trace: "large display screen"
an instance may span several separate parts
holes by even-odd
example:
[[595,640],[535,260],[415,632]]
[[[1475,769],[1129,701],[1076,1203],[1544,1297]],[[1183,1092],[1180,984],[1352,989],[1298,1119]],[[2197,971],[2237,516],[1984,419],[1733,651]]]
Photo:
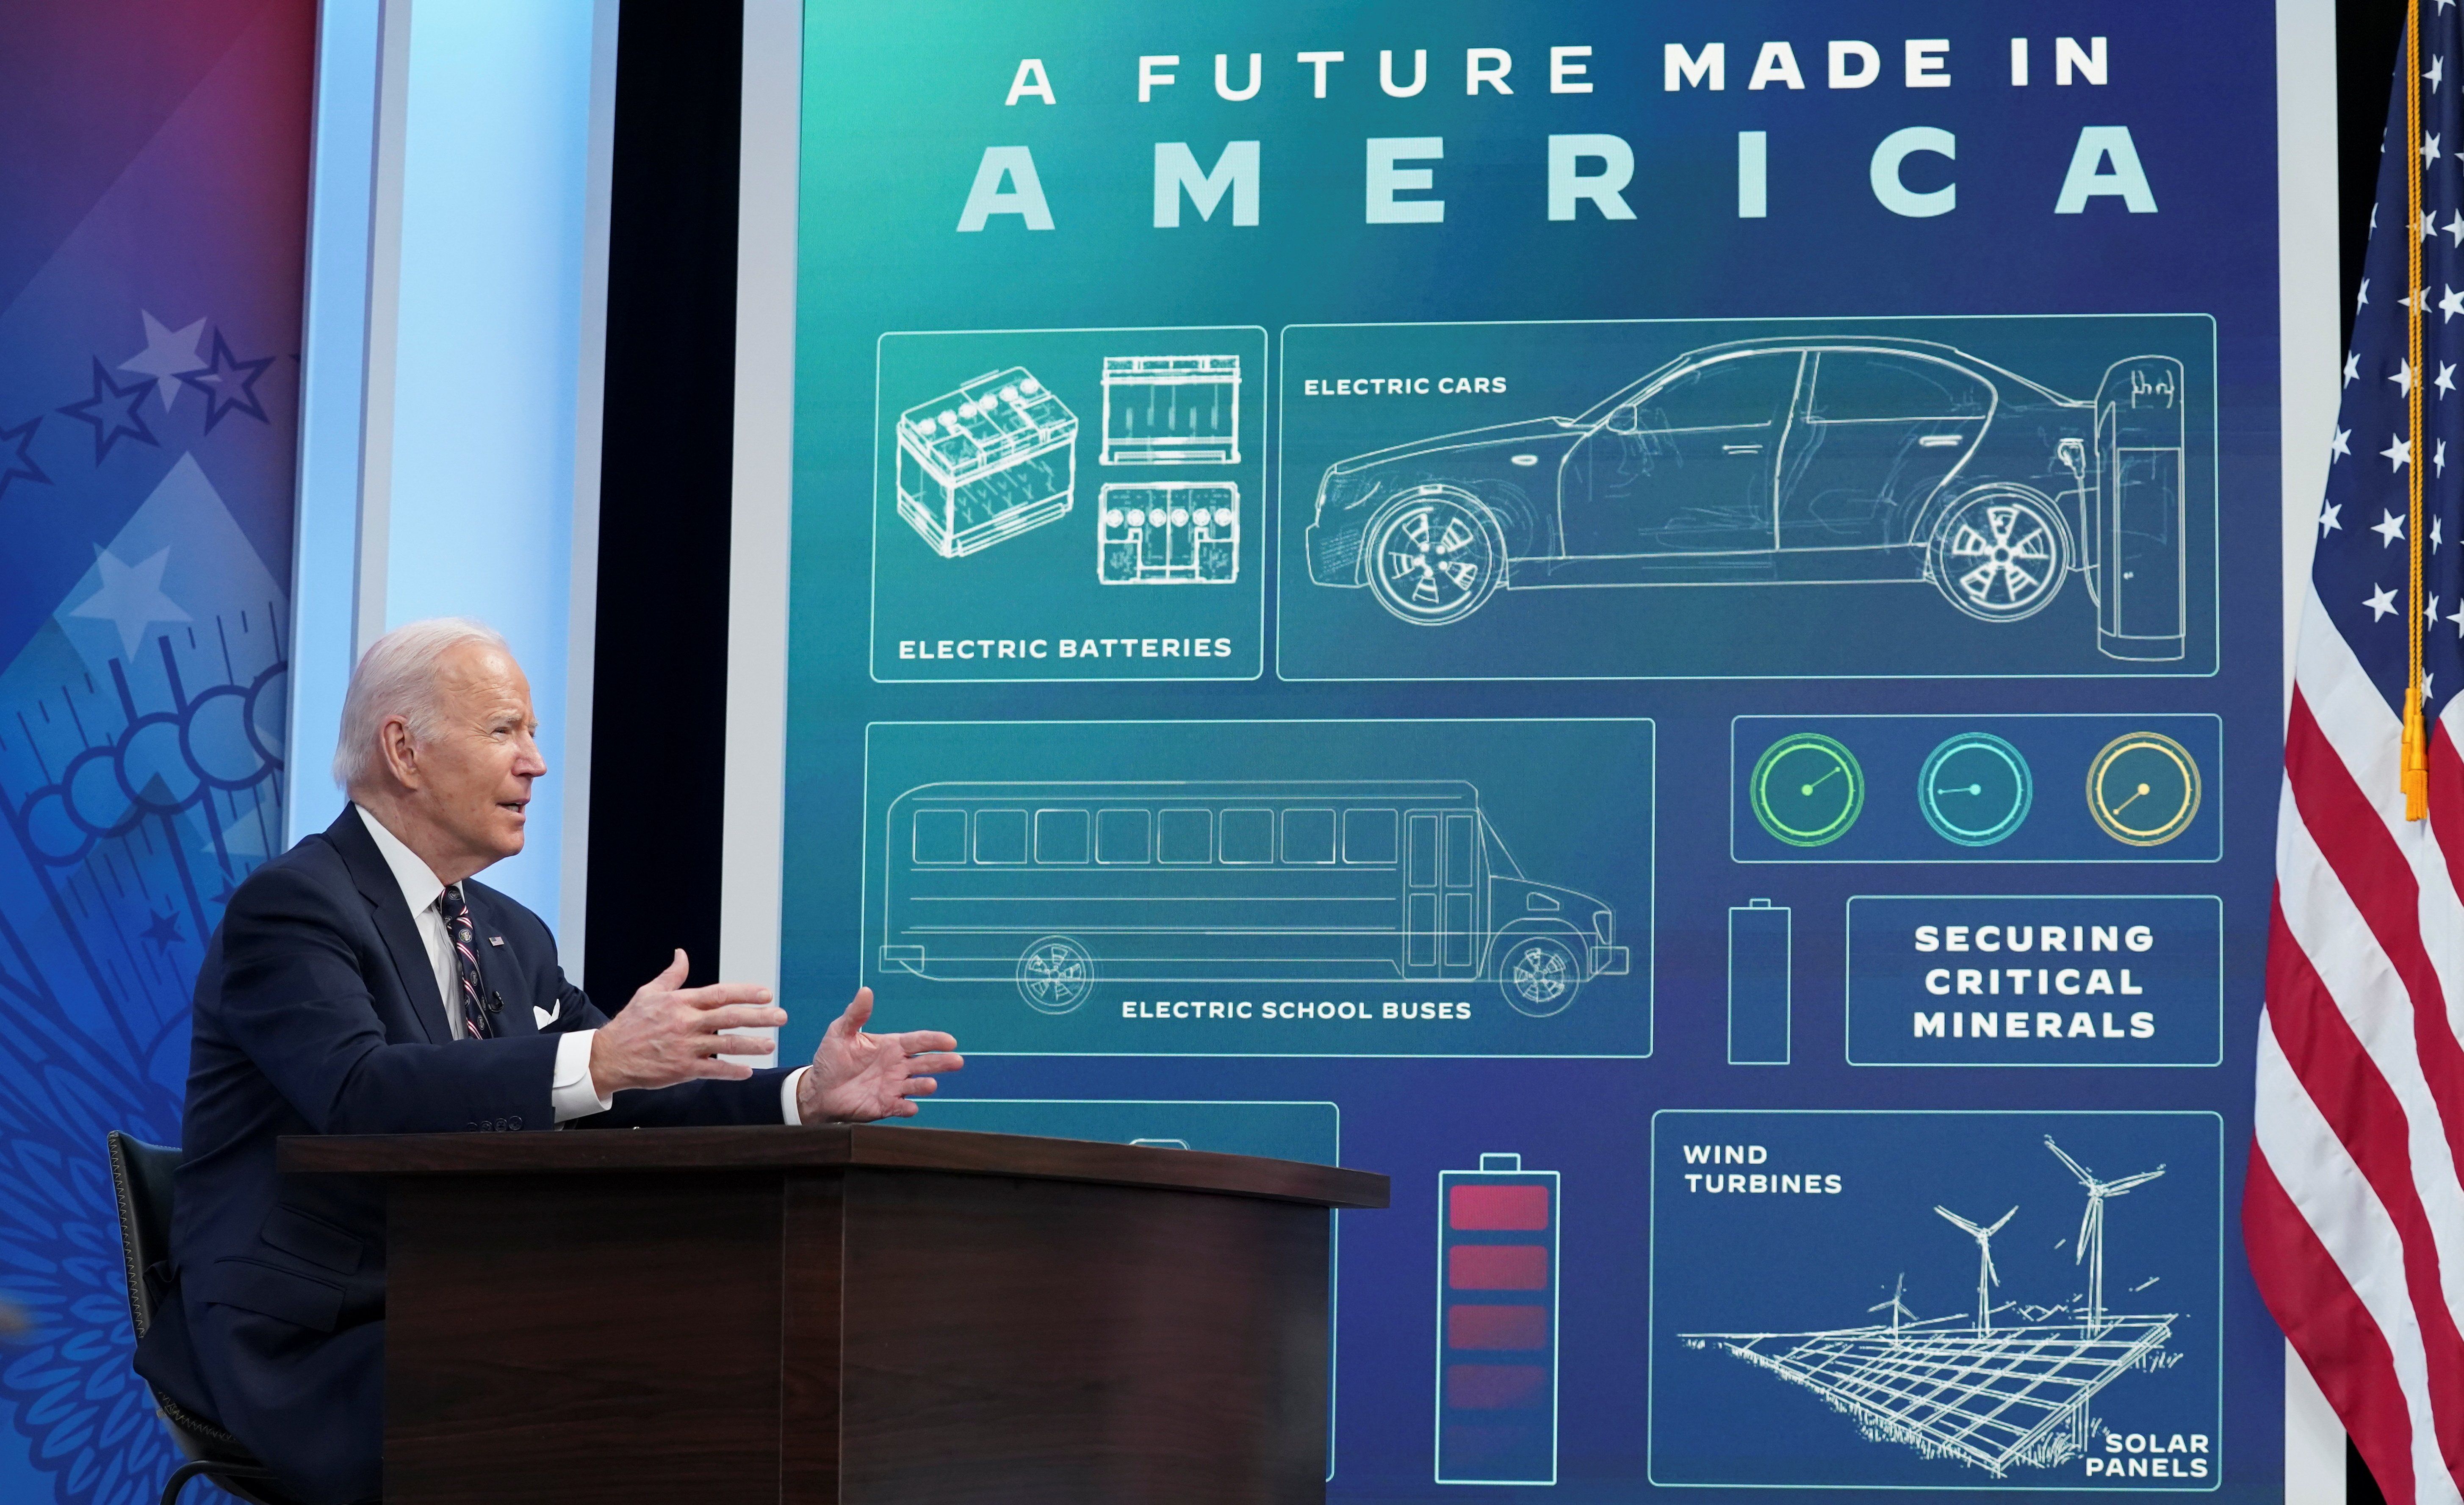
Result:
[[972,1065],[920,1121],[1323,1156],[1393,1176],[1394,1208],[1341,1219],[1331,1497],[1631,1500],[1683,1487],[1773,1501],[1801,1489],[2281,1494],[2281,1341],[2254,1295],[2235,1233],[2271,878],[2280,707],[2274,33],[2267,8],[1767,4],[865,7],[813,0],[805,30],[782,973],[801,1055],[839,999],[869,984],[887,1026],[952,1029]]

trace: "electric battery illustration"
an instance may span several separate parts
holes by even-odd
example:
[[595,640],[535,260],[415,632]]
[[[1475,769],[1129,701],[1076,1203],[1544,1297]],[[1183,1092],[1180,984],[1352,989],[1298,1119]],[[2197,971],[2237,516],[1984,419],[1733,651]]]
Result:
[[1078,419],[1024,368],[1013,367],[977,377],[954,391],[905,410],[898,419],[898,513],[943,558],[966,556],[1066,515],[1071,506]]
[[1234,355],[1107,357],[1103,365],[1103,442],[1099,462],[1106,465],[1239,463],[1240,356]]
[[1105,585],[1230,584],[1238,578],[1239,487],[1228,483],[1117,483],[1104,485],[1099,496],[1098,576]]
[[1440,1484],[1554,1484],[1556,1480],[1559,1172],[1524,1169],[1520,1154],[1482,1154],[1479,1169],[1440,1172],[1439,1294],[1434,1478]]
[[1757,897],[1745,906],[1728,909],[1728,1060],[1730,1064],[1786,1065],[1791,1059],[1791,964],[1793,911]]

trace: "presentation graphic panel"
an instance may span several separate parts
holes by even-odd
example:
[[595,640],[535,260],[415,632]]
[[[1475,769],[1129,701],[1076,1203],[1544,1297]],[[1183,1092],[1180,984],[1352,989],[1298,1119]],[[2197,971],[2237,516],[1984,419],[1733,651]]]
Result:
[[958,1035],[971,1052],[1322,1055],[1644,1055],[1650,1051],[1654,731],[1647,719],[878,724],[868,729],[865,979]]
[[1847,1058],[1855,1065],[1990,1066],[2215,1066],[2222,1062],[2224,1000],[2222,903],[2212,896],[2134,895],[2126,896],[1856,896],[1847,902]]
[[878,339],[871,665],[881,681],[1255,678],[1262,663],[1265,460],[1255,429],[1265,377],[1265,331],[1257,327],[889,333]]
[[1650,1476],[1657,1485],[1991,1490],[2214,1490],[2223,1480],[2220,1310],[2222,1274],[2221,1119],[2199,1112],[2021,1113],[1663,1111],[1653,1118]]
[[2217,861],[2224,825],[2216,776],[2222,765],[2222,720],[2207,715],[2051,714],[2013,716],[1739,717],[1730,726],[1730,852],[1737,862],[2013,863],[2174,863]]
[[2217,662],[2213,322],[2203,315],[1845,321],[1748,321],[1295,326],[1285,330],[1280,376],[1282,534],[1279,673],[1300,679],[1411,678],[1969,676],[2210,674]]

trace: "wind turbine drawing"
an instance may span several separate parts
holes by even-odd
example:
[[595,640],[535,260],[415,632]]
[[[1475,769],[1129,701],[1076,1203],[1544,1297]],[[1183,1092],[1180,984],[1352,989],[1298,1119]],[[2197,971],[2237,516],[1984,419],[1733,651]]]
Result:
[[1868,1313],[1881,1312],[1886,1309],[1890,1312],[1890,1337],[1895,1343],[1900,1339],[1900,1326],[1903,1317],[1914,1321],[1916,1315],[1903,1303],[1904,1276],[1903,1271],[1898,1277],[1892,1296],[1885,1302],[1873,1305],[1866,1309]]
[[1980,1250],[1977,1332],[1980,1337],[1991,1336],[1991,1307],[1990,1288],[1999,1282],[1991,1254],[1991,1237],[2008,1223],[2017,1210],[2015,1206],[1989,1227],[1982,1228],[1938,1205],[1933,1210],[1975,1239]]
[[2101,1181],[2046,1135],[2044,1143],[2085,1186],[2088,1197],[2075,1254],[2075,1265],[2085,1261],[2089,1271],[2087,1330],[2088,1337],[2098,1337],[2104,1329],[2102,1301],[2104,1218],[2104,1201],[2163,1176],[2166,1167],[2107,1181]]

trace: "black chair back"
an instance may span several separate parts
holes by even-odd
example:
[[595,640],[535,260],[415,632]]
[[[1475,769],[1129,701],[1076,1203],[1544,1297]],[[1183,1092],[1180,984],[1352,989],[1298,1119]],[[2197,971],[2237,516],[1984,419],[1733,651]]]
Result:
[[114,1129],[107,1138],[115,1191],[118,1204],[131,1318],[135,1334],[141,1338],[152,1327],[153,1303],[143,1272],[167,1256],[173,1209],[173,1177],[182,1158],[179,1149],[147,1143]]
[[[174,1176],[183,1156],[180,1149],[149,1143],[114,1129],[106,1138],[119,1217],[133,1333],[142,1339],[153,1324],[155,1304],[144,1273],[168,1254],[174,1205]],[[188,1460],[169,1476],[163,1497],[164,1505],[171,1505],[189,1477],[207,1476],[240,1499],[255,1505],[294,1505],[266,1468],[240,1442],[211,1421],[189,1412],[148,1384],[176,1446]]]

